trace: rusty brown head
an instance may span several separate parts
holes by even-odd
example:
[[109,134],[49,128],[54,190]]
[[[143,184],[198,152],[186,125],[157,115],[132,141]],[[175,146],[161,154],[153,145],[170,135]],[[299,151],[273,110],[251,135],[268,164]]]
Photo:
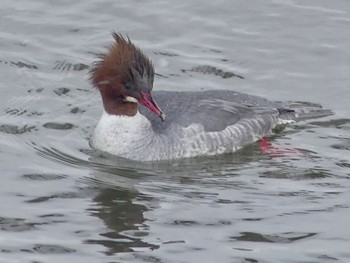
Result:
[[109,48],[105,54],[100,55],[100,61],[96,62],[92,70],[90,79],[93,85],[98,88],[101,94],[105,110],[110,114],[132,116],[137,113],[137,104],[140,103],[152,111],[164,121],[165,116],[153,99],[151,93],[153,88],[154,74],[154,67],[151,61],[144,55],[142,51],[133,44],[128,37],[126,39],[120,34],[113,32],[112,35],[116,41]]

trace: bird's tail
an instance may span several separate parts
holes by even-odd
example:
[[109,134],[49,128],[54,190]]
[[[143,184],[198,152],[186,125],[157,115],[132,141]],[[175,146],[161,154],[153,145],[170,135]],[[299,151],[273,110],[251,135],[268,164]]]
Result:
[[277,109],[280,113],[280,119],[283,121],[301,121],[311,119],[319,118],[332,115],[334,114],[331,110],[322,108],[319,104],[308,103],[304,102],[291,102],[284,105],[280,108]]

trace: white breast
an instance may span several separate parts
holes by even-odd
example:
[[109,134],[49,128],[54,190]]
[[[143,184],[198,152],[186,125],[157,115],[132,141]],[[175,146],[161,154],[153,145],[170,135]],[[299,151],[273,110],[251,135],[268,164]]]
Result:
[[139,113],[132,117],[126,116],[121,116],[113,115],[103,112],[101,119],[95,129],[91,139],[92,146],[97,149],[119,156],[131,159],[138,159],[134,155],[141,151],[145,147],[144,144],[147,143],[147,138],[149,137],[149,133],[153,133],[151,125],[149,121],[144,116]]

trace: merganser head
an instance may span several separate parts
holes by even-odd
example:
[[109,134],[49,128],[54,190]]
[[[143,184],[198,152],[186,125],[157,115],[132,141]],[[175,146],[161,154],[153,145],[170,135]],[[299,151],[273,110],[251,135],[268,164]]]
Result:
[[101,60],[95,63],[94,67],[91,71],[91,75],[90,79],[93,85],[98,88],[101,94],[105,110],[110,114],[133,116],[137,113],[138,102],[148,108],[164,121],[166,116],[157,105],[151,96],[151,92],[153,88],[154,74],[154,67],[152,63],[143,53],[139,48],[135,47],[128,37],[126,40],[121,34],[114,32],[112,34],[116,42],[110,46],[107,53],[100,56]]

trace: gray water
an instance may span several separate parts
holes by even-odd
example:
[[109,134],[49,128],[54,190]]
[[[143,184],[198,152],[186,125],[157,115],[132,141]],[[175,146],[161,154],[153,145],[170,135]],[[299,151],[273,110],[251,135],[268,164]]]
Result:
[[[0,148],[1,179],[0,204],[0,262],[177,262],[260,262],[350,262],[350,124],[349,111],[350,89],[350,2],[346,0],[285,0],[183,1],[50,1],[2,0],[0,10]],[[274,146],[299,150],[294,153],[279,155],[261,153],[258,142],[236,153],[222,156],[146,164],[101,157],[89,147],[88,139],[101,114],[102,106],[98,92],[92,88],[88,80],[88,70],[95,56],[113,41],[109,33],[113,30],[126,34],[154,61],[157,74],[154,89],[177,90],[230,89],[276,100],[293,100],[319,103],[335,112],[334,116],[289,126],[268,139]]]

